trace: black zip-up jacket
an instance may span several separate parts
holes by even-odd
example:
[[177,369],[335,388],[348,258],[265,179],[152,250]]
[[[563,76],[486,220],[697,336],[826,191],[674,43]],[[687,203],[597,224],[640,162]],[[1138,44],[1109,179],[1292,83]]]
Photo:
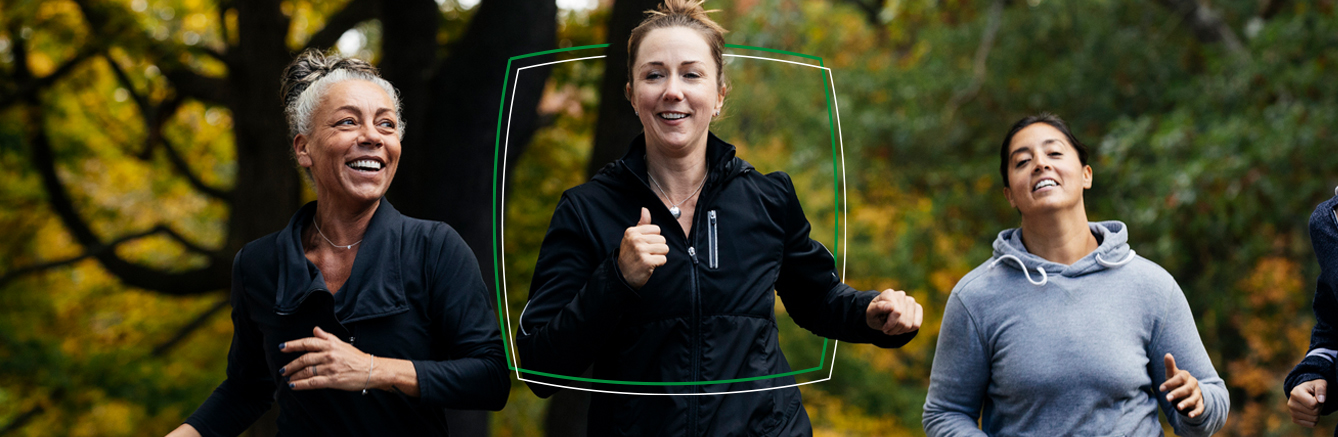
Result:
[[[708,176],[697,202],[689,238],[647,184],[644,136],[636,138],[626,156],[601,170],[591,181],[566,191],[558,204],[542,246],[517,338],[522,370],[577,377],[593,364],[593,379],[644,382],[703,382],[783,374],[792,371],[777,342],[774,301],[778,294],[796,323],[818,335],[844,341],[899,347],[916,335],[887,336],[865,325],[865,310],[877,292],[857,291],[839,281],[831,253],[808,235],[810,230],[788,175],[778,171],[764,176],[736,155],[734,147],[710,134],[707,147]],[[765,389],[796,384],[792,375],[751,381],[719,384],[665,386],[594,383],[595,390],[686,395],[675,396],[593,393],[589,414],[590,435],[806,435],[812,432],[797,387]],[[645,285],[635,292],[625,283],[617,267],[617,253],[624,231],[638,222],[641,207],[647,207],[670,247],[666,265],[657,267]],[[532,382],[530,389],[545,398],[560,388]],[[527,379],[569,386],[574,382],[529,373]],[[745,390],[760,390],[726,395],[691,395]]]
[[[1292,389],[1299,384],[1316,379],[1325,379],[1328,383],[1328,399],[1333,399],[1338,380],[1335,376],[1335,361],[1338,357],[1338,209],[1338,195],[1318,205],[1310,218],[1309,225],[1312,246],[1321,268],[1313,303],[1316,324],[1313,328],[1309,351],[1302,361],[1289,373],[1284,382],[1284,392],[1289,398]],[[1338,408],[1338,402],[1325,402],[1322,408],[1322,414],[1328,415]]]
[[[369,223],[348,279],[339,293],[330,294],[320,271],[305,257],[301,241],[302,229],[309,225],[317,204],[313,201],[297,211],[286,228],[245,245],[234,261],[231,302],[234,333],[228,359],[227,378],[187,421],[205,436],[235,436],[245,430],[277,401],[280,407],[279,434],[284,436],[387,435],[447,435],[444,408],[501,410],[509,394],[509,380],[498,328],[475,256],[456,232],[447,224],[404,217],[383,198]],[[289,389],[277,370],[302,354],[279,352],[279,343],[313,336],[312,327],[317,326],[378,357],[412,360],[417,373],[420,397],[414,398],[395,392],[369,390],[368,394],[331,389],[296,391]]]

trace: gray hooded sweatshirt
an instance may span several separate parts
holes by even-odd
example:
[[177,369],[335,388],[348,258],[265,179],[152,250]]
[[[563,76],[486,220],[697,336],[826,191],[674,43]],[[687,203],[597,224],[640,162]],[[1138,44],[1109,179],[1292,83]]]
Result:
[[[1201,343],[1188,303],[1173,277],[1158,265],[1135,254],[1127,244],[1127,227],[1118,220],[1088,224],[1099,243],[1098,249],[1071,265],[1053,263],[1028,252],[1022,242],[1020,228],[1002,231],[994,243],[994,256],[959,281],[946,304],[923,415],[923,426],[928,436],[1161,436],[1163,432],[1156,414],[1159,405],[1179,436],[1208,436],[1223,427],[1229,410],[1228,393]],[[1174,410],[1158,387],[1165,381],[1164,354],[1172,353],[1177,366],[1199,379],[1206,411],[1194,419]]]

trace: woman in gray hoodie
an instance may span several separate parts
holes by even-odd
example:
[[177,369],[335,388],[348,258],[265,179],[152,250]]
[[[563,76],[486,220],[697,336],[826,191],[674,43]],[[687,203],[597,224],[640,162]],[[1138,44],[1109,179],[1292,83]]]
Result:
[[924,429],[929,436],[1004,435],[1095,435],[1162,436],[1157,412],[1159,405],[1178,435],[1207,436],[1223,426],[1229,410],[1228,393],[1204,349],[1185,297],[1172,276],[1158,265],[1135,254],[1128,244],[1127,227],[1119,221],[1088,222],[1082,193],[1092,185],[1093,175],[1085,148],[1058,117],[1046,113],[1016,122],[1001,146],[1001,166],[1005,198],[1022,214],[1021,227],[1000,232],[994,243],[994,256],[964,277],[953,290],[946,305],[923,416]]

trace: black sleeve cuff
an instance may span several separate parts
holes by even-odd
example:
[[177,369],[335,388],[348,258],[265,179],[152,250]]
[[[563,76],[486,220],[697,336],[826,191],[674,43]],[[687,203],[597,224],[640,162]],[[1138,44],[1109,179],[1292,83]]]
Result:
[[[1332,386],[1334,381],[1338,379],[1335,375],[1334,363],[1320,356],[1307,356],[1289,373],[1284,382],[1284,394],[1289,399],[1291,391],[1298,385],[1312,380],[1323,379]],[[1321,414],[1326,415],[1338,409],[1338,402],[1325,402]]]

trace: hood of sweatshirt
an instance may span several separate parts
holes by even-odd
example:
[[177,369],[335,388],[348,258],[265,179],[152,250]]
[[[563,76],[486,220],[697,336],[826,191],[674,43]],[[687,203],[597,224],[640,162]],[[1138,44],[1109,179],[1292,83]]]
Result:
[[1076,277],[1122,266],[1133,260],[1136,254],[1128,245],[1127,225],[1119,221],[1089,222],[1089,228],[1100,244],[1098,248],[1071,265],[1065,265],[1047,260],[1027,251],[1022,239],[1022,230],[1018,228],[1008,229],[1000,232],[993,244],[994,253],[991,268],[1004,266],[1023,271],[1032,284],[1041,286],[1048,282],[1048,277],[1058,274],[1067,277]]

